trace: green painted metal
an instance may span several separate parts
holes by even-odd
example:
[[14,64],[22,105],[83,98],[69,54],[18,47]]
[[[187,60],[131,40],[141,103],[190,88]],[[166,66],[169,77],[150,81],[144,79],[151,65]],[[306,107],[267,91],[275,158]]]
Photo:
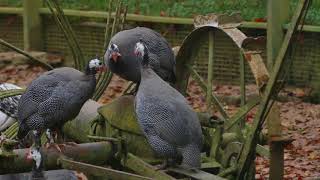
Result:
[[[71,158],[76,161],[98,165],[104,165],[108,160],[114,156],[113,148],[111,143],[107,142],[99,142],[97,143],[90,143],[80,144],[73,146],[66,145],[63,149],[62,153],[60,153],[55,149],[49,149],[43,148],[42,151],[45,157],[45,166],[47,170],[60,169],[61,167],[57,162],[58,159],[65,156]],[[29,149],[16,149],[12,152],[17,156],[0,161],[0,174],[27,172],[31,170],[32,166],[32,161],[27,161],[26,157],[28,154]],[[0,157],[1,159],[4,157]]]
[[208,38],[209,44],[208,49],[209,53],[208,58],[208,66],[207,81],[206,98],[207,108],[207,112],[211,112],[212,111],[211,107],[212,103],[212,89],[213,83],[212,85],[213,79],[213,64],[214,58],[213,60],[214,50],[214,31],[210,31],[209,33],[208,31]]
[[43,44],[42,39],[43,41],[42,34],[42,26],[41,19],[39,11],[39,9],[42,5],[42,0],[23,0],[23,19],[24,45],[24,49],[28,51],[33,50],[42,50],[43,48]]
[[221,145],[223,131],[223,127],[221,125],[216,128],[214,133],[213,134],[211,141],[210,156],[210,158],[214,160],[214,159],[218,159],[218,152]]
[[239,122],[239,120],[243,117],[253,108],[260,102],[260,97],[256,97],[249,100],[248,100],[247,104],[241,107],[229,120],[225,122],[225,131],[229,131],[235,124]]
[[[240,61],[240,97],[241,101],[240,105],[243,106],[246,104],[246,92],[245,75],[245,61],[243,55],[243,51],[241,50],[239,51]],[[239,124],[240,126],[240,128],[244,128],[245,123],[245,119],[243,118],[242,117]]]
[[152,166],[136,156],[130,153],[128,153],[127,158],[122,161],[122,165],[132,170],[138,174],[153,178],[154,179],[169,180],[173,180],[176,179],[163,172],[155,169],[156,168]]
[[[187,66],[189,70],[192,74],[191,74],[193,78],[197,81],[204,92],[208,91],[207,90],[207,86],[205,82],[201,76],[190,66],[187,65]],[[211,93],[211,97],[213,101],[213,102],[217,107],[219,112],[220,112],[224,119],[228,119],[228,116],[226,112],[223,107],[223,106],[218,99],[214,94],[215,93]]]
[[182,174],[197,180],[225,180],[225,179],[216,175],[214,175],[210,173],[204,172],[206,171],[197,170],[193,171],[187,170],[185,170],[181,168],[170,167],[169,169],[168,167],[168,170],[176,173]]
[[270,149],[258,144],[257,145],[256,150],[258,155],[259,154],[261,156],[268,158],[270,158]]
[[82,172],[88,175],[93,175],[98,177],[101,178],[123,180],[151,180],[151,178],[146,177],[134,174],[108,168],[89,164],[81,162],[79,162],[64,158],[60,158],[58,161],[64,169],[76,170],[77,171]]
[[302,13],[306,8],[307,0],[300,0],[291,21],[291,25],[288,30],[286,34],[278,55],[276,59],[272,73],[266,87],[266,89],[262,98],[257,115],[256,115],[253,123],[252,130],[249,135],[247,140],[244,145],[238,163],[239,170],[238,172],[237,179],[241,179],[245,177],[246,172],[251,162],[253,162],[255,156],[254,154],[257,141],[258,134],[260,133],[261,127],[264,121],[265,114],[267,109],[267,107],[270,101],[271,95],[273,95],[274,86],[279,75],[279,73],[282,68],[283,62],[289,45],[292,39],[293,34],[297,28],[298,24],[300,21]]

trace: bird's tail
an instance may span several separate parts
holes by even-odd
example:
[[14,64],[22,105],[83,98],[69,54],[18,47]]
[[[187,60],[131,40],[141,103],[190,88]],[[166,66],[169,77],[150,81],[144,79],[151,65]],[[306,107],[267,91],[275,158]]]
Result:
[[24,123],[20,123],[19,125],[19,129],[17,135],[18,139],[22,139],[28,134],[29,130],[28,126]]

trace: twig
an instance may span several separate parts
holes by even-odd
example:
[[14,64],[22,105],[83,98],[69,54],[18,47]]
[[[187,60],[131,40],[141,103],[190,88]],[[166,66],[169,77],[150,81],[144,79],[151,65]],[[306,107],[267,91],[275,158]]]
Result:
[[30,54],[29,53],[18,48],[7,42],[2,39],[0,39],[0,44],[19,53],[29,58],[28,60],[32,60],[31,61],[38,64],[42,66],[48,70],[50,70],[54,68],[50,65],[34,57]]

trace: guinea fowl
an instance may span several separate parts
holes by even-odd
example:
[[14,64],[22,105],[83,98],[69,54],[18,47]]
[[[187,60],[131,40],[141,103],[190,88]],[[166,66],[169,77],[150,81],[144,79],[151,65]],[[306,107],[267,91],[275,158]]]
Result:
[[176,90],[158,76],[150,66],[150,57],[153,57],[152,53],[148,50],[148,46],[141,40],[136,43],[134,52],[140,60],[141,76],[141,80],[135,100],[135,110],[140,127],[154,151],[159,155],[166,158],[165,166],[169,159],[175,161],[178,157],[182,157],[182,162],[181,166],[188,169],[196,169],[200,167],[200,154],[202,146],[202,130],[197,116],[190,106],[185,98]]
[[112,72],[127,80],[139,83],[141,78],[140,71],[140,64],[138,58],[133,54],[132,50],[135,46],[139,39],[143,39],[146,44],[149,48],[150,52],[155,56],[154,61],[150,62],[154,71],[164,80],[170,83],[175,83],[176,78],[175,75],[175,60],[173,52],[165,38],[164,38],[158,33],[148,28],[142,27],[136,27],[136,28],[128,30],[121,31],[112,37],[110,41],[109,46],[105,54],[105,63]]
[[66,67],[54,69],[45,73],[34,80],[31,83],[27,88],[25,93],[21,97],[18,107],[18,119],[19,123],[18,138],[22,139],[31,131],[33,132],[36,149],[41,146],[40,137],[43,132],[48,129],[51,130],[61,129],[66,122],[76,117],[84,103],[90,98],[91,98],[94,92],[96,84],[96,80],[95,75],[97,71],[101,66],[101,62],[97,59],[92,59],[87,65],[84,73],[72,68]]
[[[18,103],[19,100],[21,96],[19,95],[10,97],[0,99],[0,131],[4,130],[5,129],[14,123],[17,115]],[[4,90],[21,89],[20,87],[10,83],[3,83],[1,84],[0,85],[0,91]]]

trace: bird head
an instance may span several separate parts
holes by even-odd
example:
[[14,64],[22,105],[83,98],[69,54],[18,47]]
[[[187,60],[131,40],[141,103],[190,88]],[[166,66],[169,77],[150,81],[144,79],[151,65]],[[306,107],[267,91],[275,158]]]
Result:
[[102,64],[102,63],[99,59],[95,58],[95,59],[90,60],[87,66],[86,71],[87,74],[94,74],[98,71],[103,71],[104,67]]
[[29,149],[29,154],[28,152],[27,159],[30,160],[34,160],[37,168],[39,168],[41,163],[41,159],[42,157],[40,151],[35,147],[31,147],[31,149]]
[[119,59],[121,56],[120,51],[117,45],[113,43],[111,44],[110,44],[107,50],[106,55],[108,55],[108,57],[105,57],[110,60],[111,60],[116,63]]
[[145,65],[147,65],[149,60],[149,56],[148,54],[149,52],[147,47],[141,38],[136,44],[134,49],[134,53],[138,58],[142,60],[142,64]]

